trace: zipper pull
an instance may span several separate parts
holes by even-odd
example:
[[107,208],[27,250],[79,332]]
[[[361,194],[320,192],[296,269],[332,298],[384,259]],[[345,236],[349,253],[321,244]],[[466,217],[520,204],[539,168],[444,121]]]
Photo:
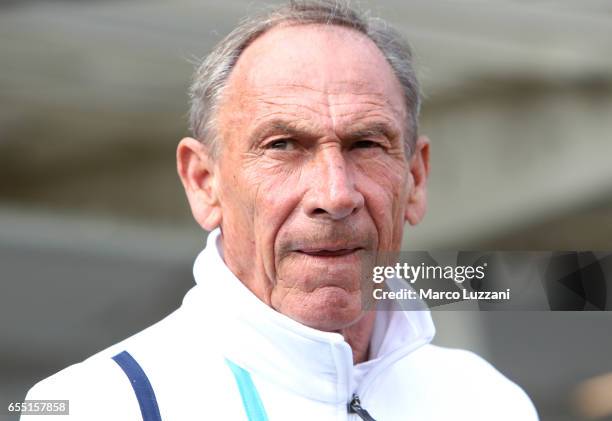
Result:
[[347,405],[348,413],[354,413],[358,415],[362,420],[367,421],[376,421],[361,405],[358,395],[355,393],[353,393],[351,402]]

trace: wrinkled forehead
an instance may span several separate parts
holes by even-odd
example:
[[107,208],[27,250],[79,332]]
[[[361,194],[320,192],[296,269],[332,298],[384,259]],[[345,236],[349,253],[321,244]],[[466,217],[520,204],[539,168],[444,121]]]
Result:
[[352,97],[368,98],[387,103],[395,113],[405,115],[405,107],[401,85],[381,51],[367,36],[353,29],[331,25],[308,24],[276,27],[265,33],[246,48],[240,57],[228,81],[227,87],[228,95],[238,95],[244,98],[262,93],[279,92],[291,90],[309,96],[330,95],[337,101],[350,101]]

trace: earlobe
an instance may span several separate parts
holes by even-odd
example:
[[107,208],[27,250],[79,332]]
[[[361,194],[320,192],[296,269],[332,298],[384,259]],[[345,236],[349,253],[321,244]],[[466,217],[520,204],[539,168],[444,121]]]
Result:
[[184,138],[179,143],[177,150],[177,170],[187,196],[193,216],[203,229],[210,231],[221,224],[221,209],[218,196],[217,175],[215,164],[207,147],[195,139],[191,138]]
[[414,153],[410,159],[410,176],[409,191],[407,197],[407,201],[405,209],[405,220],[409,222],[413,226],[418,224],[424,218],[427,207],[427,181],[429,174],[429,138],[422,136],[417,139]]

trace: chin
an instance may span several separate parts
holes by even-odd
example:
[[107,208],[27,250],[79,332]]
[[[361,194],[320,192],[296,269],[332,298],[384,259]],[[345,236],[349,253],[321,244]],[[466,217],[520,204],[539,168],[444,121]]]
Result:
[[363,314],[361,303],[361,294],[359,291],[355,292],[349,292],[341,288],[334,286],[327,286],[318,288],[304,297],[293,305],[285,307],[283,313],[289,317],[305,325],[318,330],[327,331],[338,331],[347,327],[357,322]]

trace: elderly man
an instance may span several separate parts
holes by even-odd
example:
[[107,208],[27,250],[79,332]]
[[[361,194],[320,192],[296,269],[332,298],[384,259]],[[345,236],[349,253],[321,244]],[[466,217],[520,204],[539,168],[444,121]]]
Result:
[[193,266],[197,284],[186,296],[180,309],[150,328],[34,386],[28,399],[69,399],[71,419],[170,420],[347,420],[537,420],[533,405],[523,391],[475,354],[430,345],[434,330],[428,311],[368,311],[362,301],[361,270],[372,253],[399,251],[405,222],[415,226],[426,211],[426,185],[429,168],[429,140],[418,134],[419,91],[408,45],[382,21],[364,18],[346,6],[329,2],[301,2],[283,6],[242,24],[217,46],[198,69],[193,82],[191,120],[194,137],[181,140],[177,153],[178,170],[195,219],[209,234],[206,247]]

